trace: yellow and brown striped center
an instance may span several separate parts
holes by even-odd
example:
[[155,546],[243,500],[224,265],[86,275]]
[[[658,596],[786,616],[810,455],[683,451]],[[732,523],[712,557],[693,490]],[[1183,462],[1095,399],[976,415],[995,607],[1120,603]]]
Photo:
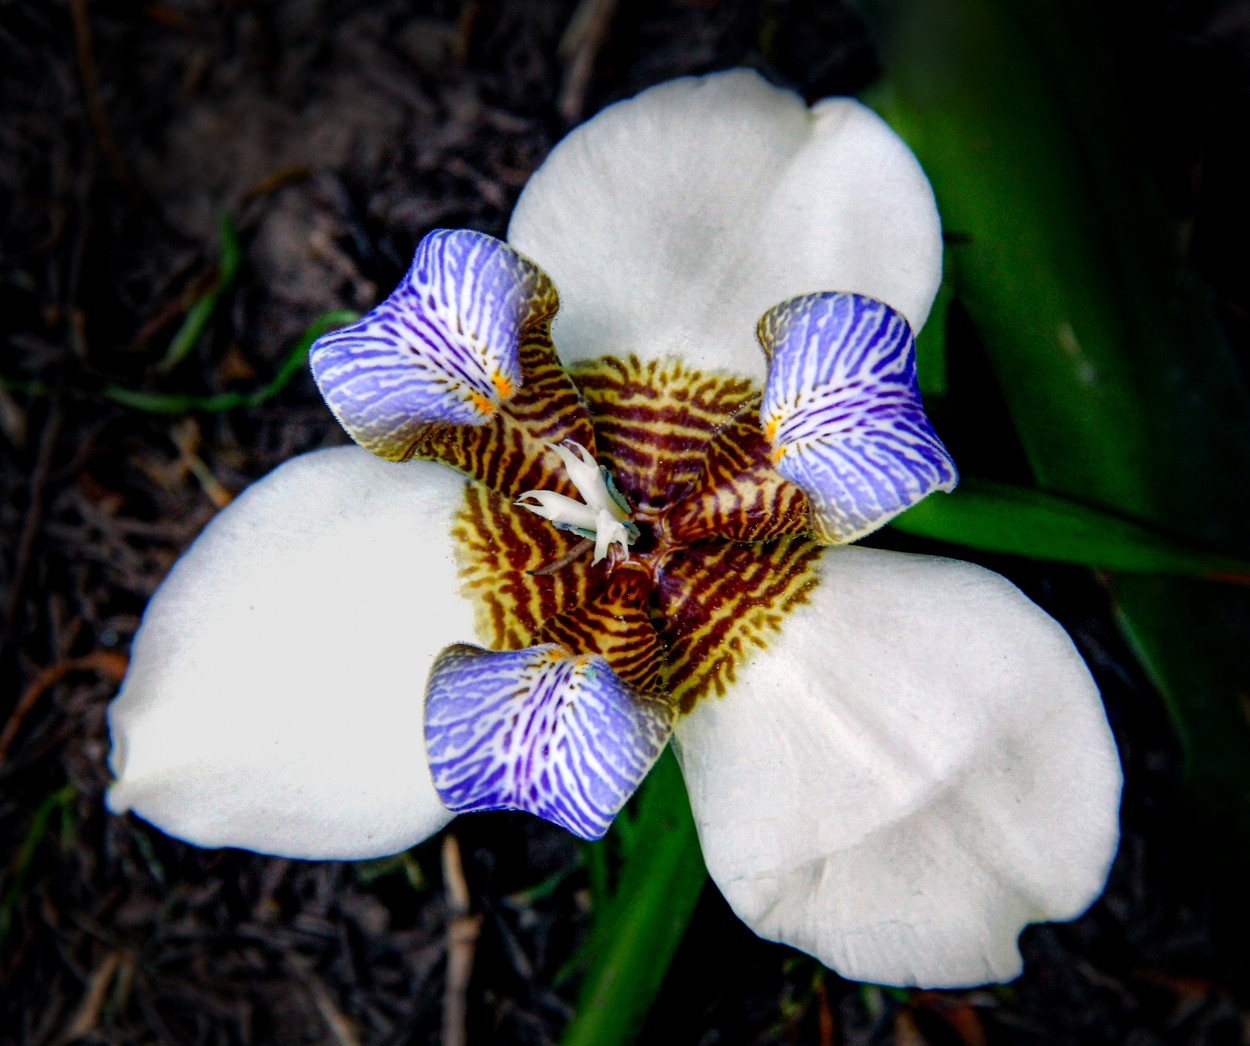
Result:
[[455,530],[465,590],[477,603],[479,638],[492,649],[509,650],[554,641],[577,653],[602,653],[622,678],[645,691],[665,694],[684,712],[705,695],[722,695],[734,680],[737,661],[749,647],[766,647],[778,633],[789,610],[804,601],[816,583],[815,562],[822,546],[810,538],[803,494],[773,471],[758,423],[759,390],[747,379],[701,373],[679,362],[608,358],[573,367],[565,378],[553,357],[531,346],[522,408],[510,427],[525,427],[541,440],[573,438],[587,446],[611,471],[642,533],[628,560],[611,558],[593,566],[588,556],[577,557],[549,572],[535,573],[573,552],[580,539],[513,505],[519,484],[500,481],[501,469],[524,475],[528,485],[560,486],[553,454],[534,462],[535,439],[501,427],[498,440],[435,455],[473,475],[482,463],[485,483],[470,484]]

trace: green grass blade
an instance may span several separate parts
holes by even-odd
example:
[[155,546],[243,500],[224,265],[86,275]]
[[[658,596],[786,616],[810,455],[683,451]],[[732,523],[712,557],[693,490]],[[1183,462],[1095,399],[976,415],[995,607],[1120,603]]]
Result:
[[195,411],[211,413],[243,407],[256,407],[277,395],[295,375],[303,371],[312,343],[326,331],[354,322],[360,316],[351,310],[334,310],[319,317],[308,327],[284,360],[272,380],[251,392],[228,392],[204,396],[141,391],[109,384],[101,391],[106,398],[129,408],[155,414],[183,414]]
[[51,819],[58,812],[64,813],[72,803],[77,793],[72,785],[65,785],[41,801],[35,808],[31,816],[25,837],[13,855],[0,880],[0,945],[5,945],[12,923],[13,914],[20,900],[28,875],[40,846],[49,833]]
[[165,354],[156,367],[157,372],[167,372],[184,359],[198,344],[216,311],[222,297],[230,288],[237,277],[242,255],[236,227],[228,212],[222,212],[219,218],[220,257],[217,277],[211,287],[189,307],[181,324],[171,339]]
[[638,799],[638,843],[627,855],[614,896],[595,917],[585,949],[589,959],[579,993],[576,1012],[562,1039],[563,1046],[623,1046],[636,1038],[684,934],[707,876],[682,776],[670,750],[661,757],[644,784]]

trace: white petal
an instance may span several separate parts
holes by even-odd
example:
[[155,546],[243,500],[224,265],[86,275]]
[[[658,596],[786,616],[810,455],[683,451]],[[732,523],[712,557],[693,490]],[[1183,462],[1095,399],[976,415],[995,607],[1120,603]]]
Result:
[[956,986],[1008,979],[1020,972],[1016,935],[1028,922],[1075,918],[1101,893],[1118,838],[1119,761],[1096,688],[1065,632],[1007,581],[969,563],[854,548],[826,550],[811,601],[783,619],[782,636],[765,651],[743,656],[736,684],[724,699],[706,699],[676,725],[676,738],[709,871],[736,912],[760,935],[799,947],[847,977],[881,983]]
[[451,518],[463,503],[464,479],[428,461],[394,465],[354,447],[315,452],[292,460],[247,490],[210,523],[152,598],[133,646],[130,670],[108,716],[114,745],[109,806],[119,812],[130,809],[164,831],[203,846],[234,846],[295,857],[356,858],[398,852],[438,830],[451,816],[437,798],[424,752],[422,707],[428,670],[442,647],[474,637],[473,608],[460,594],[450,535]]
[[940,281],[942,239],[932,192],[918,163],[902,141],[870,110],[850,99],[828,99],[809,109],[796,94],[770,86],[754,72],[741,71],[671,81],[609,108],[565,138],[527,185],[513,214],[508,241],[547,270],[559,289],[562,304],[552,332],[565,361],[631,353],[650,358],[676,353],[703,370],[720,368],[763,379],[765,359],[754,338],[755,324],[768,308],[796,295],[824,291],[858,292],[890,303],[919,331]]

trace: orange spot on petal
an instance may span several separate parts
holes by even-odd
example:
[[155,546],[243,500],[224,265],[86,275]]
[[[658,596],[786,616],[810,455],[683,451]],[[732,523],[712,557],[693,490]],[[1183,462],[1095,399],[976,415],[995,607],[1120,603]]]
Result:
[[510,379],[504,375],[500,374],[496,374],[492,376],[492,382],[500,399],[505,400],[509,399],[513,395],[514,389],[513,385]]

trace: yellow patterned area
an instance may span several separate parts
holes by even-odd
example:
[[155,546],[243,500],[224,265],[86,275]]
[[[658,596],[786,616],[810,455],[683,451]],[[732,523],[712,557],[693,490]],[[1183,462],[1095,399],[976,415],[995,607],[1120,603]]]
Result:
[[524,510],[515,508],[510,501],[479,485],[467,486],[466,502],[452,531],[465,591],[476,603],[478,639],[487,647],[497,650],[517,650],[543,641],[537,638],[545,622],[595,597],[607,583],[607,562],[593,568],[588,557],[581,557],[553,574],[538,577],[531,573],[563,556],[581,539]]
[[704,541],[684,549],[682,555],[674,556],[659,583],[659,608],[666,625],[660,630],[668,645],[669,674],[666,689],[683,713],[708,694],[723,696],[734,681],[739,658],[749,647],[764,648],[781,631],[786,613],[804,602],[817,583],[815,565],[824,547],[810,538],[791,537],[749,544]]
[[[568,437],[594,448],[629,501],[633,518],[645,531],[627,561],[615,555],[592,567],[589,555],[578,556],[548,575],[532,573],[565,557],[580,541],[483,486],[471,485],[455,531],[465,587],[478,606],[479,640],[493,649],[510,650],[556,641],[574,654],[601,653],[621,678],[643,692],[664,693],[684,712],[704,695],[723,695],[733,682],[739,658],[747,649],[765,647],[817,582],[814,567],[822,547],[810,537],[803,493],[770,470],[767,443],[758,423],[759,393],[749,380],[698,373],[678,362],[605,359],[573,369],[578,399],[551,373],[552,358],[531,355],[522,396],[508,404],[525,438],[464,452],[465,463],[484,468],[493,489],[554,489],[561,477],[547,475],[550,453],[520,462],[539,442],[537,432],[544,419],[593,433]],[[550,418],[529,384],[533,374],[550,383],[555,399]],[[509,484],[496,470],[516,467],[526,479]]]

